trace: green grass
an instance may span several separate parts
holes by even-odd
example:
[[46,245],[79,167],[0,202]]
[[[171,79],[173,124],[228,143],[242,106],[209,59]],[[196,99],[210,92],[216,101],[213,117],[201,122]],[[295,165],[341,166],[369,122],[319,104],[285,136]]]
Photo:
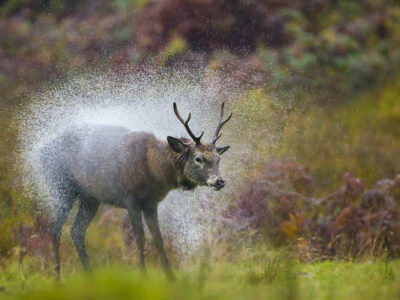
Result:
[[147,277],[143,277],[137,269],[128,265],[116,264],[95,269],[91,277],[76,270],[64,275],[61,283],[57,283],[51,275],[49,269],[41,270],[31,270],[27,274],[15,263],[3,268],[0,272],[0,285],[7,290],[0,293],[0,299],[364,299],[395,299],[400,298],[400,261],[382,262],[334,262],[330,261],[312,264],[284,261],[276,258],[271,260],[265,259],[257,261],[244,259],[238,262],[224,262],[187,266],[177,270],[177,281],[172,283],[167,281],[160,269],[154,266],[150,267]]

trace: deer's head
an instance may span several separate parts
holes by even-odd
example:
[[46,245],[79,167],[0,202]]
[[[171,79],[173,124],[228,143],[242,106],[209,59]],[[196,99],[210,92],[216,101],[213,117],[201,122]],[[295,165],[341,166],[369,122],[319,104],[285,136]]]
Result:
[[224,103],[221,104],[220,119],[211,143],[204,143],[200,141],[204,133],[203,131],[200,136],[196,137],[188,126],[191,116],[190,112],[185,122],[178,112],[176,104],[175,102],[173,106],[176,116],[186,129],[192,140],[181,138],[180,139],[169,136],[167,138],[170,147],[176,152],[180,154],[177,164],[182,166],[184,184],[188,189],[193,188],[198,185],[213,187],[215,190],[219,190],[225,186],[225,182],[219,171],[219,163],[222,154],[228,150],[231,146],[219,147],[216,146],[216,142],[221,136],[220,131],[224,124],[230,120],[232,113],[224,122],[223,118],[224,110]]

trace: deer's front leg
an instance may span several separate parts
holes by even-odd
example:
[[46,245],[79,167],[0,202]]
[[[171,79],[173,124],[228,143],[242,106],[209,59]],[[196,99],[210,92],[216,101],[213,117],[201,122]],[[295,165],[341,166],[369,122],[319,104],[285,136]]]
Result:
[[140,266],[141,270],[144,274],[146,273],[145,262],[144,252],[145,242],[145,238],[142,219],[142,211],[140,206],[138,202],[131,198],[132,199],[128,199],[128,212],[133,228],[135,240],[137,246],[139,251],[140,262]]
[[150,232],[152,236],[155,246],[161,258],[161,262],[165,272],[167,276],[170,280],[174,280],[175,278],[171,268],[167,257],[164,248],[162,235],[159,226],[157,209],[157,205],[153,207],[148,207],[143,210],[144,216]]

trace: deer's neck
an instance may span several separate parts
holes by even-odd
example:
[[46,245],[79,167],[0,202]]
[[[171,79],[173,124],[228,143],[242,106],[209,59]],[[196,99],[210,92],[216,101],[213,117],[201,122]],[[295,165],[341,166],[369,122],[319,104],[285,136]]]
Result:
[[170,184],[175,188],[181,187],[185,190],[193,189],[196,185],[188,180],[184,175],[183,169],[185,161],[180,160],[180,154],[175,152],[167,143],[166,145],[165,151],[166,159],[165,158],[166,165],[165,170],[166,174],[165,174],[168,179]]

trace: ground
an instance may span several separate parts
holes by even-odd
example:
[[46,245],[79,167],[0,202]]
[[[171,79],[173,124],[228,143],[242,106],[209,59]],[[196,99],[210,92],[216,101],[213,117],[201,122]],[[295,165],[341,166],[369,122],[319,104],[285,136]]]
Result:
[[58,284],[51,275],[49,269],[24,271],[18,264],[12,264],[0,271],[0,284],[2,288],[0,299],[342,299],[395,299],[400,298],[400,260],[388,261],[348,262],[330,261],[314,263],[289,262],[282,260],[278,256],[262,261],[246,260],[235,263],[227,262],[202,263],[191,266],[186,266],[176,270],[177,282],[168,282],[159,267],[155,265],[150,266],[146,277],[142,276],[137,269],[125,264],[115,264],[96,268],[91,275],[82,273],[77,266],[63,275],[62,281]]

